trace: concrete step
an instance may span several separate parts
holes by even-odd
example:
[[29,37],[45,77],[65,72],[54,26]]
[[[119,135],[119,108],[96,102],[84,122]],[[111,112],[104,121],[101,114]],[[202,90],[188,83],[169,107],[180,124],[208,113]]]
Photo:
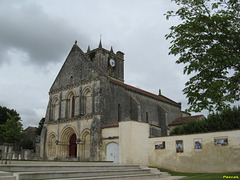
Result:
[[172,175],[167,172],[161,172],[162,176],[161,174],[161,177],[164,178],[171,176]]
[[11,174],[13,173],[8,172],[0,171],[0,180],[16,180],[16,177]]
[[90,180],[102,179],[125,180],[130,179],[134,180],[143,179],[157,179],[169,176],[168,173],[161,172],[155,168],[148,168],[147,166],[131,165],[121,165],[101,163],[102,164],[96,163],[64,163],[58,162],[54,163],[53,162],[49,163],[40,163],[32,164],[34,163],[24,164],[20,164],[0,165],[0,170],[9,171],[15,171],[12,177],[12,173],[5,174],[3,179],[0,180],[6,180],[10,179],[15,180],[41,179],[61,179],[65,180],[69,179],[69,180],[73,179],[78,180],[76,179],[83,180],[83,179]]
[[81,165],[61,165],[57,164],[57,165],[52,164],[46,165],[35,165],[31,164],[33,165],[0,165],[0,170],[5,171],[15,171],[19,172],[22,171],[26,172],[33,171],[71,171],[77,171],[82,170],[86,171],[91,170],[112,170],[129,169],[139,169],[139,166],[137,165],[98,165],[100,166],[95,165],[91,166],[92,165],[87,166]]
[[3,176],[12,176],[12,173],[8,172],[0,171],[0,177]]
[[16,177],[14,176],[0,176],[0,180],[16,180]]
[[127,170],[129,169],[125,169],[123,170],[94,170],[82,172],[76,171],[63,171],[49,172],[51,171],[43,172],[23,172],[13,173],[13,175],[17,177],[17,180],[39,179],[50,179],[55,178],[53,179],[60,178],[66,178],[85,177],[90,177],[109,176],[117,176],[128,175],[147,174],[151,174],[151,170],[149,169],[133,169]]
[[53,180],[102,180],[100,179],[106,180],[104,179],[109,180],[140,180],[138,179],[143,180],[155,179],[158,178],[156,179],[162,178],[161,172],[160,174],[143,174],[129,175],[113,176],[106,176],[90,177],[74,178],[55,179]]

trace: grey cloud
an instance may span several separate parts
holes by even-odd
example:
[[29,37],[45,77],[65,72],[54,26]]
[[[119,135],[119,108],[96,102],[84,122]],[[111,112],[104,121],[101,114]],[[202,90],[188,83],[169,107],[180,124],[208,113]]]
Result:
[[19,106],[18,111],[25,115],[29,116],[33,116],[33,117],[37,115],[35,111],[33,109],[25,107],[20,107]]
[[8,3],[4,3],[4,7],[0,5],[0,22],[1,26],[0,31],[1,36],[0,37],[0,63],[7,60],[6,52],[12,49],[16,49],[23,52],[27,54],[30,62],[36,63],[41,65],[50,62],[58,60],[61,56],[66,54],[67,51],[69,51],[69,46],[74,43],[75,38],[80,40],[79,44],[84,47],[88,45],[84,43],[90,41],[85,38],[84,34],[78,31],[64,20],[59,18],[52,18],[38,5],[31,3],[26,3],[18,4],[18,6],[10,1]]
[[37,126],[39,121],[40,121],[41,117],[38,116],[36,112],[36,111],[31,108],[25,107],[19,107],[18,110],[19,114],[20,113],[22,121],[24,128],[24,129],[28,126]]

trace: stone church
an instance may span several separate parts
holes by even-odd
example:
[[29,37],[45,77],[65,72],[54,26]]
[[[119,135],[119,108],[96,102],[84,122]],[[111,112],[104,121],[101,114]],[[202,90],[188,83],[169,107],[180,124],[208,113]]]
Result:
[[177,118],[182,116],[181,103],[177,103],[159,93],[158,95],[140,89],[124,83],[124,53],[120,51],[115,53],[112,48],[109,50],[104,49],[100,41],[98,48],[90,50],[90,46],[85,54],[75,42],[61,69],[51,87],[49,93],[49,101],[46,113],[46,118],[41,137],[41,146],[40,153],[42,158],[52,160],[66,160],[70,158],[82,161],[100,161],[109,160],[106,154],[106,150],[108,143],[113,142],[117,145],[119,138],[118,134],[107,138],[103,136],[103,130],[109,127],[118,127],[120,121],[134,121],[149,124],[149,137],[166,136],[168,129],[168,125]]

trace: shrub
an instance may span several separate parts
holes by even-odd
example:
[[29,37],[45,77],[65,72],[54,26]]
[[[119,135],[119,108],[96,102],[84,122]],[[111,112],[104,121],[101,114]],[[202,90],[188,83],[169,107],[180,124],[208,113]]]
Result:
[[233,108],[226,108],[220,112],[213,113],[209,115],[207,119],[199,120],[200,121],[193,120],[189,121],[185,124],[177,127],[170,132],[170,136],[171,135],[190,134],[206,132],[221,131],[227,130],[240,129],[240,107],[238,106],[239,107],[234,106]]
[[22,144],[20,144],[23,149],[34,149],[34,146],[32,141],[30,140],[24,140],[20,143]]

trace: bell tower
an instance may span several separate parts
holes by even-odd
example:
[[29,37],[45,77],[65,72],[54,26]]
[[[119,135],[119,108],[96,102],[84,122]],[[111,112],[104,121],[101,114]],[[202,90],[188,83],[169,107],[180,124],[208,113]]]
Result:
[[102,45],[101,40],[100,40],[98,48],[91,50],[89,45],[86,54],[96,67],[97,68],[102,71],[106,73],[109,76],[123,82],[124,80],[124,53],[120,51],[116,51],[118,52],[114,53],[112,46],[110,50],[107,50],[102,47]]

